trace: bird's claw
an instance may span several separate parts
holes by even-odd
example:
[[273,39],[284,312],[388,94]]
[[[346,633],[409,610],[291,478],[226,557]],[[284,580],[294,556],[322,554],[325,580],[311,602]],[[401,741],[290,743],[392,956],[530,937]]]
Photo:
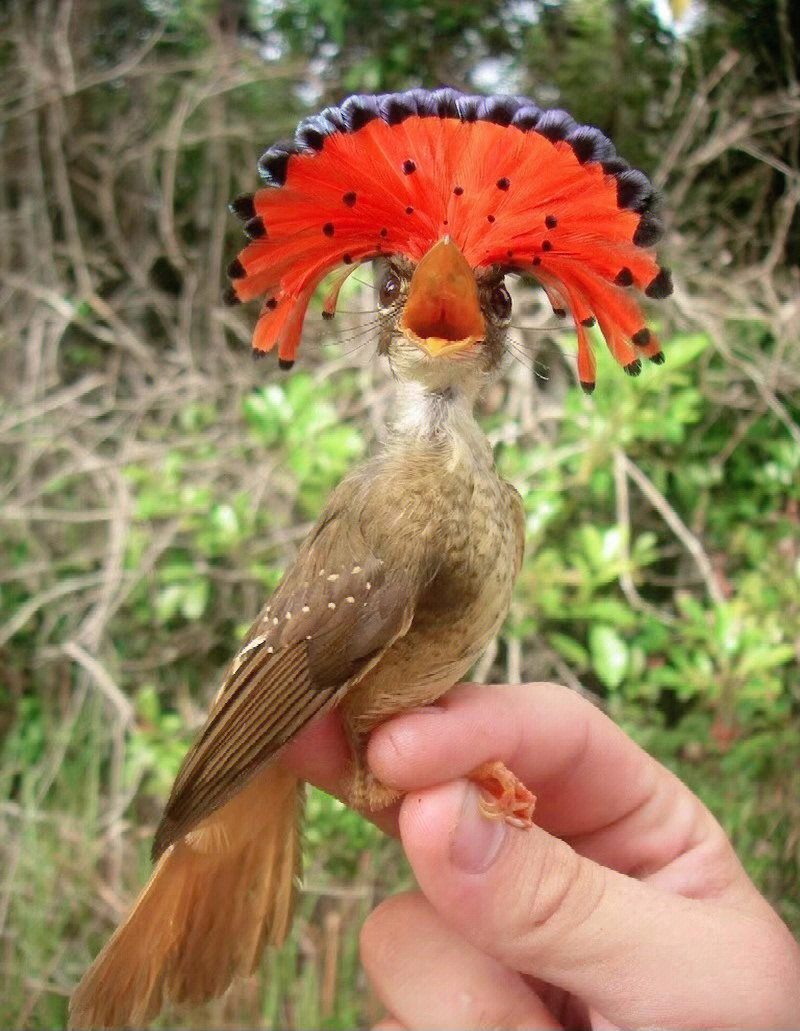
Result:
[[529,829],[533,824],[533,815],[537,798],[501,761],[491,761],[482,764],[471,772],[468,776],[482,791],[480,806],[483,814],[492,819],[503,819],[512,826],[522,829]]

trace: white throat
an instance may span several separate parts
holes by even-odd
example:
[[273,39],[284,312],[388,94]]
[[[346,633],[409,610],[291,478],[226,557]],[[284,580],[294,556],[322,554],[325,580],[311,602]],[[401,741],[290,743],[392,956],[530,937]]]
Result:
[[450,452],[452,461],[469,460],[492,464],[491,450],[485,437],[475,420],[473,413],[474,399],[458,391],[447,390],[440,392],[432,390],[416,382],[405,382],[398,385],[396,413],[390,424],[391,437],[440,445]]

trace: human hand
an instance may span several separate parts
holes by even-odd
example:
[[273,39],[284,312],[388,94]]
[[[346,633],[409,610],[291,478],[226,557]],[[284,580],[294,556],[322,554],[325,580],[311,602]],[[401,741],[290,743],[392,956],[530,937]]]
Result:
[[[384,1027],[791,1027],[800,1025],[800,950],[781,921],[749,881],[721,828],[694,795],[590,704],[566,689],[544,684],[508,687],[461,685],[434,707],[397,717],[374,731],[367,756],[379,780],[407,792],[401,804],[380,818],[387,830],[397,827],[421,890],[387,900],[369,917],[362,934],[362,960],[391,1017]],[[488,759],[500,759],[538,794],[537,827],[522,832],[480,814],[478,791],[461,777]],[[330,723],[317,730],[312,749],[301,741],[286,757],[301,772],[337,792],[346,768],[346,754]]]

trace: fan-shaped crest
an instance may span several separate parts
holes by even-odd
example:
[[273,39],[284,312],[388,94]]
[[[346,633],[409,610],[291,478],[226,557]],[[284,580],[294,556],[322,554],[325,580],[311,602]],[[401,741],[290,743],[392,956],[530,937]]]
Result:
[[578,124],[564,111],[544,111],[523,98],[467,96],[449,89],[354,97],[301,123],[292,142],[271,147],[260,159],[259,169],[268,187],[232,202],[251,240],[229,267],[232,303],[266,297],[254,334],[253,347],[264,352],[277,346],[282,366],[294,361],[308,303],[319,281],[332,270],[396,252],[417,261],[443,236],[449,234],[474,269],[497,265],[508,271],[533,275],[542,285],[556,311],[571,313],[577,329],[579,378],[588,390],[594,385],[595,363],[585,328],[597,321],[614,357],[633,375],[640,370],[639,355],[661,362],[661,348],[646,326],[632,291],[659,298],[671,292],[670,274],[659,266],[651,249],[662,228],[654,211],[654,190],[645,176],[621,160],[600,130]]

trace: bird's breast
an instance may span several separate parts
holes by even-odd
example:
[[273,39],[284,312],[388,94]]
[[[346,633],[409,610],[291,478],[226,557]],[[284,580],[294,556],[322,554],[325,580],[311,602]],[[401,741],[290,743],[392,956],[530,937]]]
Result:
[[491,474],[477,477],[469,490],[454,498],[449,512],[442,518],[438,546],[438,568],[419,601],[410,633],[432,639],[431,649],[437,652],[442,660],[473,661],[496,632],[507,614],[513,588],[518,544],[510,490],[492,470]]
[[428,534],[432,559],[431,576],[418,597],[411,626],[405,635],[397,639],[354,691],[348,702],[352,721],[365,732],[397,711],[432,702],[467,673],[503,622],[510,604],[520,545],[520,525],[514,509],[518,502],[512,489],[490,468],[441,476],[425,513],[419,511],[419,524],[405,527],[413,533]]

